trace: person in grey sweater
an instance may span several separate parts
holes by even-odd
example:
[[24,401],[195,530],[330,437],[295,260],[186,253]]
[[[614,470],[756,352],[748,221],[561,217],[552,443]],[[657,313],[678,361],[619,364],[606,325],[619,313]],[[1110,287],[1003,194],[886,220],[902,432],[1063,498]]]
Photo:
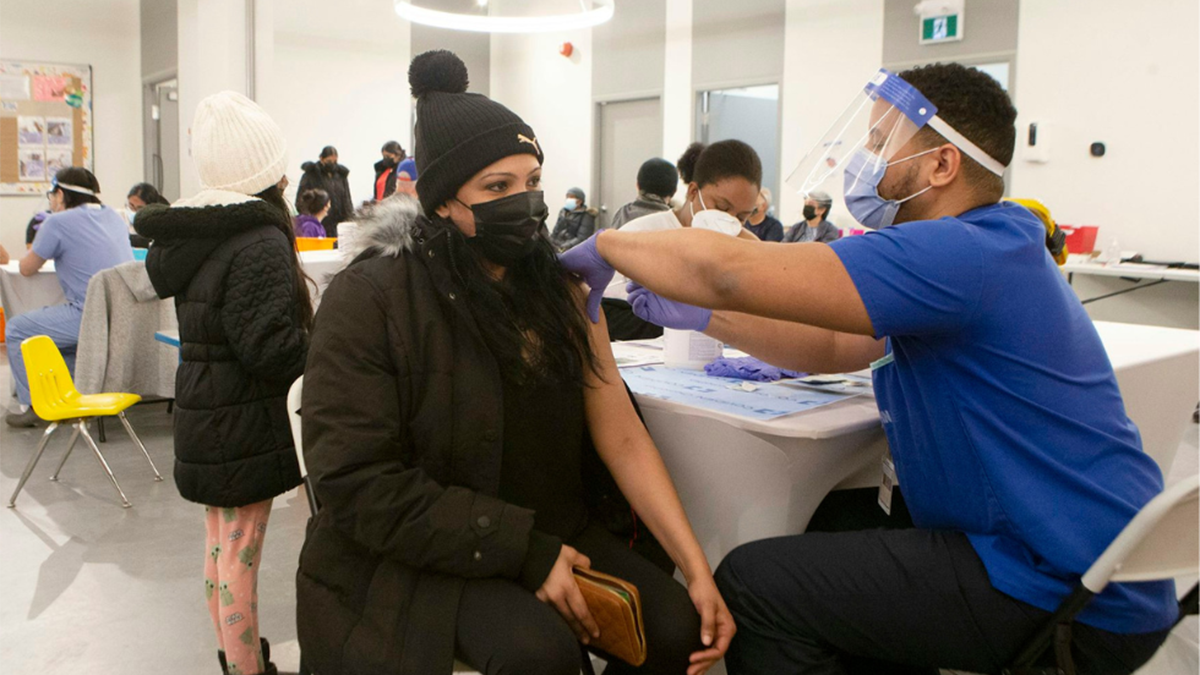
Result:
[[837,227],[827,220],[832,203],[832,199],[827,193],[815,191],[810,193],[806,199],[803,212],[804,219],[792,226],[783,239],[784,243],[820,242],[827,243],[837,240],[841,237],[841,232]]
[[637,177],[638,199],[621,207],[613,217],[608,229],[618,229],[626,223],[645,215],[670,209],[670,201],[676,191],[679,180],[677,169],[671,162],[661,158],[652,158],[644,162],[640,168]]

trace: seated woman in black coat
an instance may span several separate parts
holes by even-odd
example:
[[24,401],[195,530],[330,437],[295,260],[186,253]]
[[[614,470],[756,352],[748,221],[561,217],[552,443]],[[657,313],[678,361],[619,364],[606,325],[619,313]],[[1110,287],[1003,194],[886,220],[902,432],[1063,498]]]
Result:
[[[420,206],[404,196],[382,201],[360,217],[362,254],[328,286],[317,316],[306,374],[303,403],[305,456],[321,508],[309,528],[298,575],[298,635],[306,660],[316,673],[449,673],[454,657],[488,674],[576,675],[580,667],[580,647],[596,639],[597,628],[572,574],[572,567],[590,567],[636,584],[643,602],[648,658],[638,669],[611,658],[606,673],[702,673],[722,657],[735,628],[659,454],[638,418],[615,365],[603,323],[594,327],[584,318],[582,292],[565,274],[548,239],[540,181],[542,152],[534,132],[516,114],[478,94],[466,94],[466,66],[449,52],[429,52],[414,59],[409,76],[418,104],[417,130]],[[611,477],[687,579],[686,588],[605,529],[585,497],[591,483]],[[608,471],[586,468],[589,437]]]

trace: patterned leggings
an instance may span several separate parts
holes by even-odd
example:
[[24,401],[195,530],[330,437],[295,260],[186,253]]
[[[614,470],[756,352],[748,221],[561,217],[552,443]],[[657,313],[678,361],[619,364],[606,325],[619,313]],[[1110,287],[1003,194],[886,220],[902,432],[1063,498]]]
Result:
[[209,610],[217,633],[219,649],[224,650],[230,675],[246,675],[263,672],[265,668],[259,640],[257,582],[262,549],[272,504],[271,499],[237,508],[206,507],[207,554],[205,561],[205,591]]

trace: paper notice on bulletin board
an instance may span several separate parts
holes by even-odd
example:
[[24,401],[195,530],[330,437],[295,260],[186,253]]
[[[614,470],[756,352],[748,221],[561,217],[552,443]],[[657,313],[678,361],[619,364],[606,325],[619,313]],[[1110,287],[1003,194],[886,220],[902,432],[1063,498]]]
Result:
[[56,172],[71,165],[93,169],[92,84],[91,66],[44,63],[0,60],[0,195],[45,193]]

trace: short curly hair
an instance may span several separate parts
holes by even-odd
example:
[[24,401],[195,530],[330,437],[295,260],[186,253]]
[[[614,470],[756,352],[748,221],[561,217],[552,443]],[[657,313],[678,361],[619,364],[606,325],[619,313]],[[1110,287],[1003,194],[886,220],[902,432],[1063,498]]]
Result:
[[[900,77],[919,91],[938,108],[938,116],[996,160],[1006,166],[1013,160],[1016,133],[1015,124],[1017,112],[1009,96],[993,77],[979,70],[956,63],[938,63],[910,69],[899,73]],[[963,170],[968,182],[978,190],[981,196],[997,202],[1003,195],[1003,180],[963,153]],[[931,128],[925,126],[917,137],[923,137],[927,147],[945,144],[947,140]]]

